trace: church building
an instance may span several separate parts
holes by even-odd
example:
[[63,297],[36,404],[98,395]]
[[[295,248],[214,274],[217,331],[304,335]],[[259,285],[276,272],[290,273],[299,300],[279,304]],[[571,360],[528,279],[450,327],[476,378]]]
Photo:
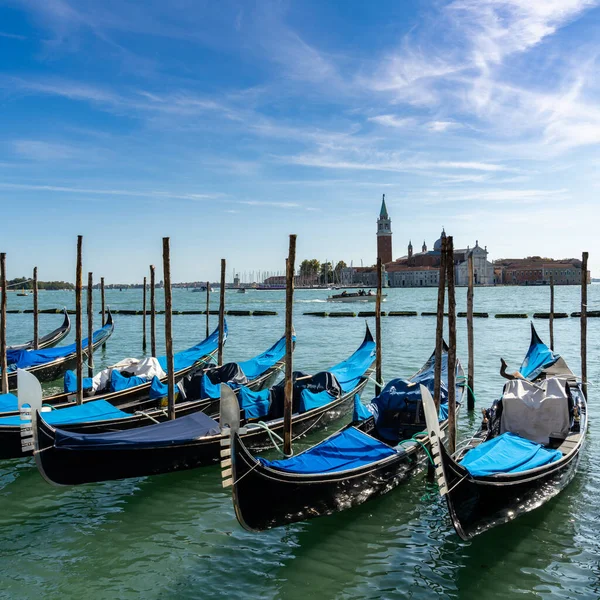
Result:
[[[383,195],[379,218],[377,220],[377,254],[384,266],[384,284],[393,287],[434,287],[439,285],[439,269],[441,261],[442,239],[447,236],[443,228],[439,239],[434,243],[432,250],[428,250],[425,239],[420,252],[414,253],[413,242],[409,241],[406,255],[393,261],[391,222]],[[468,257],[473,256],[475,285],[494,285],[494,268],[488,257],[487,247],[481,248],[476,240],[475,246],[454,250],[455,282],[457,286],[466,286],[468,282]],[[342,276],[343,282],[373,286],[377,284],[376,266],[359,268],[350,267],[343,270]]]

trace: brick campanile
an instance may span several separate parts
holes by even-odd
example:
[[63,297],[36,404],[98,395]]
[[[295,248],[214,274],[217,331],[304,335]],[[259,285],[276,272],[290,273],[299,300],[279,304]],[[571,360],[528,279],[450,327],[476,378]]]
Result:
[[392,241],[391,220],[388,215],[385,200],[385,193],[383,196],[379,219],[377,219],[377,254],[378,258],[381,258],[382,263],[385,264],[392,262]]

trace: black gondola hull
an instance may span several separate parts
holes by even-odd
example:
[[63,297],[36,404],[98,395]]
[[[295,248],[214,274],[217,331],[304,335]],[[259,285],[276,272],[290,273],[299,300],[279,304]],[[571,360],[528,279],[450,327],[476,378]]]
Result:
[[[49,482],[60,485],[73,485],[180,471],[218,463],[220,459],[221,441],[229,439],[229,435],[219,434],[172,446],[162,446],[140,449],[122,447],[118,450],[102,449],[88,449],[77,451],[54,446],[54,429],[38,417],[36,427],[38,438],[38,450],[36,460],[41,473]],[[362,391],[368,382],[365,376],[352,391],[324,406],[293,417],[292,423],[294,436],[302,435],[310,430],[316,430],[325,426],[333,420],[345,415],[353,405],[354,396]],[[243,437],[248,446],[256,451],[272,447],[268,433],[261,427],[250,428]],[[283,433],[283,419],[270,423],[270,429],[276,433]]]
[[[61,326],[38,340],[38,349],[50,348],[54,346],[64,339],[70,333],[71,325],[69,316],[66,310],[64,312],[64,319]],[[18,345],[11,346],[6,350],[25,350],[34,349],[34,340]]]
[[575,475],[579,462],[583,445],[566,460],[562,460],[537,470],[537,473],[525,472],[521,475],[484,477],[471,477],[468,472],[450,458],[444,446],[440,443],[440,451],[449,492],[445,495],[450,515],[456,532],[463,540],[467,540],[493,527],[510,521],[525,513],[537,508],[558,494],[568,485]]
[[254,458],[236,433],[233,440],[232,457],[236,482],[233,486],[233,501],[238,521],[249,531],[260,531],[342,511],[364,503],[393,489],[413,475],[423,461],[424,453],[416,448],[391,458],[362,468],[336,473],[309,475],[301,475],[286,473],[265,467]]
[[[111,400],[110,396],[102,396],[118,407],[132,412],[132,417],[99,421],[92,421],[61,425],[60,428],[67,431],[90,434],[127,430],[145,426],[157,422],[164,422],[168,418],[166,410],[157,406],[158,400],[149,399],[147,389],[143,402],[129,402],[124,406]],[[4,426],[0,425],[0,460],[5,459],[21,458],[27,456],[31,456],[31,452],[23,452],[21,447],[20,426]],[[211,415],[219,412],[219,400],[207,399],[193,401],[187,401],[175,406],[176,416],[181,417],[201,411]],[[278,362],[272,370],[245,386],[252,391],[261,390],[278,376],[280,371],[280,366]],[[74,406],[73,401],[66,406]],[[44,405],[48,401],[44,399]]]

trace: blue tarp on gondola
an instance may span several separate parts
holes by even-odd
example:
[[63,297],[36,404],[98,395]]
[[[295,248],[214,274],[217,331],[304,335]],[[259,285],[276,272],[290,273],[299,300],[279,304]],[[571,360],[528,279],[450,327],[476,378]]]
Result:
[[299,411],[301,414],[312,409],[321,407],[333,401],[336,398],[327,389],[319,392],[312,392],[307,389],[303,389],[301,392]]
[[543,343],[532,325],[532,337],[530,346],[528,351],[519,370],[520,374],[527,379],[532,380],[536,378],[543,370],[550,367],[560,358],[559,354],[552,351],[547,345]]
[[301,474],[323,473],[343,471],[356,468],[376,462],[397,454],[397,452],[385,444],[352,427],[336,434],[321,443],[298,455],[288,459],[270,461],[262,458],[257,458],[264,466],[287,472]]
[[[264,373],[276,363],[284,357],[285,353],[285,335],[265,352],[249,360],[238,363],[244,374],[249,380],[255,379]],[[292,338],[295,343],[295,336]]]
[[488,476],[496,474],[521,472],[555,462],[563,456],[559,450],[550,449],[512,433],[507,432],[479,445],[468,452],[460,463],[473,476]]
[[65,431],[60,429],[56,430],[55,447],[75,449],[79,451],[92,450],[100,450],[113,451],[121,449],[139,449],[171,446],[192,441],[199,438],[220,433],[219,424],[213,419],[201,412],[161,423],[123,431],[95,434],[84,434]]
[[238,389],[238,400],[240,408],[245,411],[245,417],[248,419],[256,419],[265,416],[268,412],[270,404],[270,390],[252,391],[244,386],[240,386]]
[[[7,353],[7,358],[9,370],[24,369],[45,364],[76,353],[76,343],[66,346],[36,350],[21,350],[11,351]],[[109,336],[115,326],[111,323],[92,333],[93,344],[96,344]],[[82,345],[84,352],[88,345],[88,340],[87,338],[82,341]]]
[[330,368],[329,372],[333,374],[339,383],[344,393],[348,392],[356,386],[367,370],[372,364],[375,358],[375,351],[376,343],[371,339],[365,339],[359,348],[346,360]]
[[[57,425],[57,426],[82,422],[124,418],[132,416],[116,408],[108,402],[104,400],[96,400],[62,409],[41,413],[44,420],[51,425]],[[21,422],[19,415],[0,418],[0,426],[19,426]]]
[[[64,381],[63,388],[65,393],[73,393],[77,392],[77,374],[71,370],[66,370],[64,377]],[[82,386],[83,390],[87,390],[92,389],[93,383],[92,378],[88,377],[84,377],[82,382]]]
[[[174,354],[174,372],[190,367],[203,357],[215,351],[218,347],[219,330],[217,328],[208,338],[196,345],[186,350]],[[162,369],[167,372],[166,356],[157,357],[157,359]],[[226,321],[224,327],[224,340],[226,340],[228,332]]]
[[18,410],[18,400],[16,395],[10,393],[0,395],[0,412],[13,412]]
[[[433,394],[434,386],[435,355],[433,353],[421,370],[409,379],[398,378],[389,381],[380,394],[367,405],[367,409],[375,418],[376,429],[379,436],[391,443],[398,443],[402,438],[407,427],[412,427],[422,425],[425,430],[424,416],[420,408],[422,400],[420,385],[424,385]],[[440,421],[445,420],[448,414],[448,355],[445,346],[442,355],[442,362],[439,417]],[[462,382],[457,377],[457,402],[460,397],[458,392]]]

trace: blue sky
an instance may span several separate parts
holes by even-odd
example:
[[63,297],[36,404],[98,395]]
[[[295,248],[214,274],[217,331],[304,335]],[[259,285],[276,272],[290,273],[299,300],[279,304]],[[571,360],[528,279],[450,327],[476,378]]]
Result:
[[558,258],[576,256],[588,249],[593,271],[600,272],[600,168],[599,42],[600,8],[593,0],[313,1],[277,2],[81,0],[0,0],[0,191],[3,239],[10,277],[27,273],[37,264],[42,279],[73,279],[76,234],[84,234],[84,268],[109,281],[141,281],[150,263],[161,264],[161,236],[171,235],[173,280],[217,279],[220,257],[228,259],[228,271],[283,270],[289,232],[298,234],[298,257],[373,263],[375,256],[375,221],[385,192],[394,232],[394,257],[403,255],[408,242],[433,244],[443,225],[458,246],[487,245],[491,259],[539,254]]

